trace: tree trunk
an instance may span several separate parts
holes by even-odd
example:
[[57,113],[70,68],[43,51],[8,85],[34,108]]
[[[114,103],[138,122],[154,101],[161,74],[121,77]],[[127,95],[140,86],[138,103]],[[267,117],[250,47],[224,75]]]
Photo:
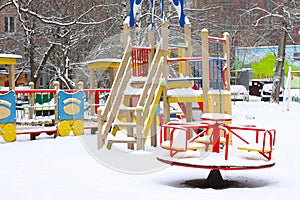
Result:
[[[276,61],[275,71],[273,80],[272,97],[272,102],[279,103],[280,88],[283,83],[284,68],[285,56],[286,40],[288,28],[289,19],[287,13],[285,12],[285,8],[283,8],[283,12],[284,18],[282,22],[282,33],[280,38],[280,42],[278,48],[278,53]],[[285,5],[284,6],[289,2],[287,1],[284,2]]]
[[273,80],[272,97],[272,101],[276,103],[279,103],[280,88],[283,80],[281,79],[283,78],[285,55],[286,37],[286,30],[283,30],[282,33],[280,40],[280,43],[278,49],[278,55],[276,61],[275,72]]

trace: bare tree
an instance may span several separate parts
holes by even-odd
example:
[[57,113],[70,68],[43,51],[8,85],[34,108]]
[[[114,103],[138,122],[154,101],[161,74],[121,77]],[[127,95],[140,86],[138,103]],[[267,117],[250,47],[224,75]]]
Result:
[[246,12],[255,12],[260,13],[258,18],[256,19],[255,26],[257,27],[262,22],[266,20],[271,18],[276,20],[276,24],[273,24],[274,28],[269,30],[273,32],[275,28],[280,32],[278,47],[278,51],[277,55],[276,62],[274,69],[273,85],[272,92],[272,102],[279,103],[280,88],[283,84],[285,53],[286,44],[288,39],[293,42],[291,43],[295,43],[294,39],[290,33],[293,29],[295,24],[299,19],[299,13],[295,11],[299,9],[299,5],[300,5],[299,1],[291,0],[285,0],[279,3],[273,2],[276,6],[273,10],[267,10],[260,7],[254,7]]
[[64,87],[71,88],[75,86],[73,81],[74,75],[71,74],[76,70],[81,70],[81,66],[76,63],[83,62],[88,53],[97,42],[103,40],[107,35],[114,31],[115,27],[119,26],[112,14],[117,12],[118,6],[116,1],[106,5],[103,0],[92,1],[94,0],[56,0],[52,1],[34,0],[23,0],[21,1],[11,0],[4,3],[1,7],[13,6],[18,15],[21,26],[24,32],[23,36],[23,40],[18,40],[24,44],[24,52],[25,68],[29,68],[30,72],[30,81],[37,83],[42,71],[44,71],[56,80],[60,80],[63,83]]

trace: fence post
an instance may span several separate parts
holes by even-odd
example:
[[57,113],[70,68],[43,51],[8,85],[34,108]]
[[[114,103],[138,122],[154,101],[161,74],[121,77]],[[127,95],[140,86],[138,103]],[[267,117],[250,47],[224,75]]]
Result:
[[[33,119],[34,112],[34,108],[35,102],[34,103],[35,98],[35,94],[31,93],[29,95],[29,106],[30,104],[29,111],[29,119]],[[29,82],[29,85],[30,89],[34,89],[34,82]]]
[[209,76],[209,50],[208,35],[209,33],[207,29],[203,29],[201,30],[202,40],[202,81],[203,97],[204,101],[203,102],[203,112],[206,113],[208,112],[208,99],[209,81],[210,77]]
[[60,83],[58,81],[54,81],[53,84],[54,88],[56,91],[56,93],[54,97],[55,111],[55,122],[58,123],[58,91],[60,87]]
[[83,89],[83,85],[84,85],[82,81],[79,81],[77,84],[77,86],[79,90],[82,89]]

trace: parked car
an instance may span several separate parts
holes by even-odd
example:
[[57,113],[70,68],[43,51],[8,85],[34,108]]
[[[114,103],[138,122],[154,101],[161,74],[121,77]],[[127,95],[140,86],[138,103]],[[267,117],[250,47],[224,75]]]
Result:
[[[265,84],[262,89],[261,92],[261,101],[270,101],[271,97],[273,84],[271,83],[269,84]],[[283,89],[284,88],[280,87],[280,91],[279,100],[282,101],[283,99]]]
[[239,101],[237,100],[244,101],[249,101],[249,92],[244,85],[231,85],[230,87],[231,95],[231,99],[234,101]]

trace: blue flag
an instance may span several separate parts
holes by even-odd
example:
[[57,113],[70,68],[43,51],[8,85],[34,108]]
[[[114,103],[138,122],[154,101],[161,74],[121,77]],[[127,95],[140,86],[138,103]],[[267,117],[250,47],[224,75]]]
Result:
[[130,21],[129,23],[130,27],[133,27],[135,23],[135,19],[136,13],[137,13],[140,6],[143,0],[130,0],[130,14],[129,12]]
[[184,0],[171,0],[169,1],[173,1],[172,2],[176,9],[177,13],[179,17],[179,23],[181,27],[184,27],[185,23],[184,5]]

